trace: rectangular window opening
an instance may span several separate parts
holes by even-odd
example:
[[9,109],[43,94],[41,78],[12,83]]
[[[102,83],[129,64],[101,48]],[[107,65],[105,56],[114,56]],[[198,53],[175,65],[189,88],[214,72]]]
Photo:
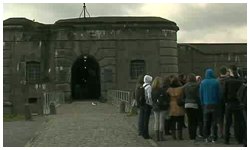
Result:
[[37,98],[29,98],[28,101],[29,104],[32,104],[37,103]]

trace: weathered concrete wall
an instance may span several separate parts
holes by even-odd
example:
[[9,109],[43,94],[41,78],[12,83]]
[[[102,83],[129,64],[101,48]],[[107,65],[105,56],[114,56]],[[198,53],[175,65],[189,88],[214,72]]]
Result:
[[145,62],[145,67],[146,74],[148,74],[152,76],[156,76],[160,74],[159,69],[159,61],[157,58],[159,57],[158,50],[158,43],[155,39],[155,41],[121,41],[117,42],[118,46],[117,55],[117,88],[123,90],[134,90],[136,80],[132,80],[130,74],[130,64],[132,60],[137,60],[137,59],[146,61]]
[[[136,80],[132,80],[130,76],[130,61],[138,59],[146,61],[146,74],[152,75],[153,77],[166,75],[178,72],[177,64],[176,39],[176,32],[161,30],[135,30],[117,31],[103,32],[101,37],[97,31],[89,31],[83,32],[81,31],[61,30],[56,31],[47,41],[26,41],[22,40],[22,37],[15,37],[21,40],[16,42],[12,40],[10,44],[14,45],[13,54],[14,60],[8,60],[10,54],[6,45],[4,51],[4,66],[7,66],[9,61],[13,64],[11,67],[13,71],[11,77],[13,84],[7,84],[8,76],[5,76],[6,80],[5,91],[7,92],[11,85],[13,91],[12,98],[13,100],[19,98],[23,93],[28,92],[27,98],[32,97],[36,97],[36,92],[35,88],[36,84],[45,84],[46,89],[64,91],[66,96],[66,100],[71,99],[71,68],[77,57],[86,54],[95,57],[100,66],[101,86],[101,94],[105,97],[108,89],[112,89],[129,90],[134,88]],[[23,87],[20,81],[25,81],[26,63],[29,61],[37,61],[41,63],[41,77],[43,80],[39,83],[26,83],[26,91],[22,91]],[[105,68],[112,72],[112,81],[105,81]],[[6,67],[4,73],[8,75],[10,71]],[[88,35],[92,32],[96,33],[92,36]],[[9,40],[5,39],[5,43]],[[6,93],[5,96],[9,94],[10,93]],[[112,38],[109,41],[108,38]],[[119,39],[114,39],[116,37]]]
[[[129,27],[125,25],[118,25],[112,30],[112,26],[102,27],[104,26],[86,27],[80,25],[68,27],[63,26],[45,27],[40,27],[39,29],[23,30],[11,28],[4,30],[3,65],[3,76],[4,80],[3,91],[4,101],[9,101],[13,103],[17,112],[23,112],[23,105],[28,98],[38,97],[37,88],[44,91],[52,91],[57,90],[65,92],[65,97],[66,101],[71,100],[71,69],[77,58],[83,55],[89,55],[94,57],[100,66],[101,90],[102,96],[106,97],[107,90],[114,89],[134,91],[136,80],[131,78],[130,73],[130,64],[132,60],[145,60],[146,73],[154,77],[159,76],[163,77],[180,72],[187,74],[191,72],[203,76],[206,68],[213,68],[218,74],[218,68],[223,65],[235,64],[240,67],[247,67],[246,48],[244,53],[230,52],[226,54],[224,49],[222,54],[218,54],[216,50],[208,53],[199,50],[199,47],[184,45],[177,46],[177,35],[176,31],[162,28],[145,27],[141,28],[137,27]],[[34,83],[26,81],[26,61],[38,61],[41,65],[41,81]],[[202,45],[203,49],[207,47]],[[228,45],[225,49],[229,48]]]
[[[49,47],[51,43],[40,40],[27,40],[27,36],[31,36],[36,34],[36,32],[25,31],[17,30],[5,30],[4,33],[4,75],[4,101],[10,101],[14,106],[15,113],[24,113],[24,103],[30,98],[37,98],[37,92],[36,88],[42,88],[42,84],[49,84],[50,80],[46,79],[50,77],[46,71],[50,65],[50,52]],[[41,80],[37,82],[30,82],[26,80],[26,61],[35,61],[40,62],[41,75]],[[45,87],[50,87],[49,85]]]
[[[159,48],[160,70],[161,77],[166,76],[173,75],[171,74],[176,75],[178,72],[178,60],[177,45],[176,38],[172,38],[171,40],[160,40]],[[177,34],[175,33],[174,33],[172,34]]]
[[[146,69],[146,74],[150,75],[154,77],[159,76],[163,76],[171,74],[175,74],[178,73],[177,63],[177,52],[176,33],[175,31],[167,30],[156,31],[152,30],[146,30],[144,31],[149,34],[144,34],[136,40],[121,41],[117,41],[117,88],[123,90],[128,90],[134,92],[135,85],[136,83],[136,79],[131,79],[130,74],[130,62],[133,60],[144,60],[146,66],[145,71]],[[143,33],[143,31],[138,30],[138,34],[134,34],[138,36],[139,33]]]
[[[238,67],[247,67],[247,49],[244,49],[244,47],[243,48],[240,53],[230,51],[221,53],[218,51],[215,53],[208,52],[206,53],[187,45],[178,45],[178,57],[179,57],[178,61],[179,67],[179,72],[181,72],[185,74],[194,73],[203,77],[205,76],[205,71],[209,68],[211,68],[215,70],[215,75],[219,77],[219,68],[222,66],[226,66],[226,67],[234,64]],[[222,45],[221,47],[221,51],[225,50],[224,49]],[[228,48],[228,44],[224,46],[227,46],[227,47],[224,48]],[[245,46],[246,45],[241,45],[243,46]],[[234,47],[234,45],[231,46]]]
[[[55,65],[57,72],[56,86],[58,90],[62,90],[66,92],[67,97],[69,98],[71,93],[70,84],[70,66],[72,66],[77,57],[85,54],[93,56],[98,62],[100,66],[101,88],[102,95],[105,97],[108,89],[112,89],[129,90],[134,88],[136,80],[130,80],[130,61],[132,60],[141,59],[146,61],[146,73],[155,76],[165,75],[169,73],[178,73],[177,62],[177,55],[176,32],[169,30],[133,30],[129,29],[115,30],[75,30],[65,29],[63,30],[58,30],[56,34]],[[112,72],[112,81],[105,81],[104,77],[106,68],[107,69]],[[163,59],[167,58],[170,60],[164,61]],[[159,60],[159,56],[162,56],[161,61]],[[66,72],[62,73],[64,69]],[[65,79],[60,79],[61,77]]]
[[[116,57],[115,52],[116,50],[115,41],[109,40],[105,41],[101,39],[92,40],[89,32],[75,31],[75,32],[68,30],[64,30],[62,31],[58,31],[57,34],[55,53],[55,57],[56,83],[56,89],[64,91],[66,95],[66,100],[70,100],[71,96],[71,68],[77,58],[83,55],[89,55],[94,57],[99,64],[100,68],[101,85],[101,89],[102,95],[106,95],[106,91],[111,88],[115,88],[116,76]],[[105,83],[104,78],[104,69],[108,69],[106,68],[112,69],[112,74],[113,78],[112,83]],[[71,36],[67,36],[71,33]]]
[[[247,67],[246,49],[238,53],[225,53],[224,49],[222,54],[201,51],[197,47],[185,45],[177,45],[177,31],[160,28],[130,28],[120,25],[114,29],[110,27],[105,29],[98,29],[98,26],[92,29],[84,28],[80,25],[69,28],[60,26],[47,29],[42,28],[29,30],[10,29],[4,30],[3,65],[3,77],[4,81],[3,88],[3,100],[12,102],[17,113],[24,113],[24,102],[29,98],[36,98],[40,95],[38,91],[56,91],[54,90],[64,91],[66,101],[71,100],[71,69],[77,58],[83,55],[89,55],[94,57],[100,66],[101,90],[101,95],[106,97],[108,89],[113,89],[124,90],[134,92],[136,80],[131,78],[130,73],[130,64],[132,60],[145,60],[146,73],[154,77],[159,76],[163,77],[180,72],[187,74],[192,72],[203,77],[207,68],[213,68],[218,76],[218,68],[223,65],[227,66],[231,64],[235,64],[240,67]],[[41,65],[41,80],[37,82],[26,82],[26,61],[38,61]]]
[[11,50],[11,46],[12,46],[10,42],[4,42],[3,45],[3,101],[5,102],[10,101],[11,88],[11,84],[10,81],[11,83],[10,77],[11,71],[10,73],[11,63],[11,57],[12,59]]
[[[178,71],[177,45],[176,40],[177,38],[176,31],[163,28],[155,28],[149,26],[141,28],[137,23],[129,26],[125,23],[124,25],[118,24],[112,29],[113,25],[105,27],[101,25],[89,26],[78,25],[62,26],[55,25],[51,26],[42,25],[31,29],[23,28],[19,24],[17,29],[14,25],[4,29],[4,79],[4,101],[9,101],[13,103],[17,112],[23,112],[25,102],[29,98],[35,98],[39,96],[37,88],[44,91],[52,91],[57,90],[65,92],[65,97],[66,101],[71,100],[71,69],[77,58],[83,55],[89,55],[94,57],[100,66],[101,90],[102,96],[106,97],[108,89],[114,89],[134,91],[136,80],[130,78],[130,62],[137,59],[144,60],[146,64],[146,73],[154,77],[172,74],[176,74]],[[29,61],[35,61],[40,62],[41,75],[41,80],[36,82],[27,82],[26,77],[26,63]]]

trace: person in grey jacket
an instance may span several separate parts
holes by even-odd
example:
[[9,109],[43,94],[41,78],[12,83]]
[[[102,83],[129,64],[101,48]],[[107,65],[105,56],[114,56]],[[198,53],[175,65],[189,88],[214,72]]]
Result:
[[198,107],[199,109],[199,85],[196,81],[196,77],[195,74],[189,74],[187,78],[187,85],[186,83],[184,87],[184,91],[185,107],[188,119],[188,124],[189,136],[191,141],[195,141],[196,139],[196,133],[198,124],[199,114]]

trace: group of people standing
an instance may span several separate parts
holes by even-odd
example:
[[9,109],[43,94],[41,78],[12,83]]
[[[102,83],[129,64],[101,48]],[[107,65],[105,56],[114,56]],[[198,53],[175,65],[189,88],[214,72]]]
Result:
[[[224,67],[220,67],[220,76],[216,80],[213,69],[206,70],[206,74],[204,80],[192,73],[188,74],[186,78],[182,73],[178,76],[171,75],[163,78],[159,77],[155,77],[154,80],[150,75],[139,76],[136,87],[135,93],[135,97],[139,111],[138,126],[139,135],[143,136],[146,139],[150,138],[148,130],[149,123],[151,112],[154,114],[154,125],[155,137],[157,141],[164,141],[164,135],[172,135],[173,140],[183,140],[184,116],[187,115],[188,121],[188,125],[189,137],[191,141],[195,142],[197,137],[197,129],[199,128],[198,137],[204,138],[205,142],[216,142],[218,138],[218,127],[219,129],[219,137],[224,138],[224,143],[229,145],[230,137],[230,128],[233,121],[234,125],[234,135],[239,144],[244,144],[246,147],[246,127],[246,101],[247,97],[246,88],[246,80],[244,80],[238,75],[236,66],[234,64],[228,68]],[[224,118],[226,118],[225,123],[224,122]]]

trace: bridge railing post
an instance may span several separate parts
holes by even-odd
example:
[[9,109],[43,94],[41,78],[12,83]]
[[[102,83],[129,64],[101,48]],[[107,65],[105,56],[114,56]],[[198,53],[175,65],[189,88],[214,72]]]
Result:
[[126,112],[126,113],[130,111],[131,107],[131,95],[129,91],[112,90],[108,90],[108,96],[109,100],[111,103],[113,105],[119,108],[119,112],[122,113]]
[[65,102],[64,96],[64,92],[59,91],[55,91],[53,92],[44,92],[43,95],[43,113],[44,115],[55,114],[57,113],[57,107],[58,107]]

